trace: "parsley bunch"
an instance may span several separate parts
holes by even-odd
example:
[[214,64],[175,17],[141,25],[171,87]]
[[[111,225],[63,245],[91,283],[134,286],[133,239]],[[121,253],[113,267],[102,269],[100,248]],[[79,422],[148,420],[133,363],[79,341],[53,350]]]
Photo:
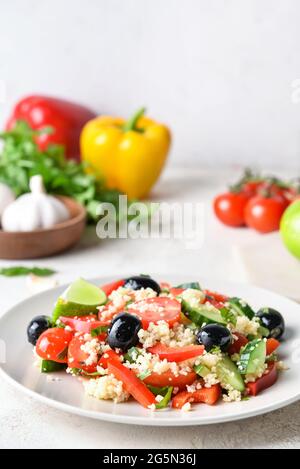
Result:
[[57,145],[49,145],[47,149],[43,151],[39,150],[34,138],[38,135],[52,132],[52,128],[46,127],[41,131],[34,131],[25,121],[18,121],[13,130],[6,132],[0,133],[0,141],[4,142],[0,153],[0,181],[11,187],[17,197],[30,191],[29,186],[29,182],[31,177],[38,174],[42,176],[47,192],[72,197],[81,203],[86,207],[90,220],[95,222],[98,218],[98,209],[101,202],[109,202],[118,207],[118,202],[119,192],[105,188],[104,181],[99,183],[93,175],[86,174],[83,163],[79,163],[65,158],[63,146]]

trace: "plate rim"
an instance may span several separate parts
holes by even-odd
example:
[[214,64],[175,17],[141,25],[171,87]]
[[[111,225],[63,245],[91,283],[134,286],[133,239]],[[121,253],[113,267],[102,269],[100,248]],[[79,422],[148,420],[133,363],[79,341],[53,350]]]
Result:
[[[272,404],[264,405],[263,409],[258,409],[246,410],[243,412],[221,416],[197,417],[188,419],[189,412],[185,413],[185,419],[182,414],[180,419],[163,419],[159,417],[159,412],[152,414],[153,418],[148,419],[144,416],[134,416],[117,414],[85,409],[55,400],[30,389],[23,384],[14,379],[8,372],[4,370],[0,362],[0,375],[5,381],[16,389],[39,402],[61,411],[87,418],[91,418],[97,420],[124,424],[144,426],[160,426],[169,427],[210,425],[241,420],[257,416],[263,415],[288,406],[300,400],[300,386],[298,393],[288,399]],[[251,288],[262,293],[267,293],[284,300],[292,303],[300,308],[299,304],[293,300],[277,293],[251,284],[247,284],[240,282],[233,282],[225,280],[220,277],[208,277],[208,281],[221,281],[233,287],[237,285]],[[18,308],[25,303],[29,303],[33,299],[43,298],[44,295],[67,287],[69,283],[63,284],[35,294],[18,302],[2,314],[0,318],[0,324],[10,314],[11,310]],[[94,283],[101,281],[110,281],[114,277],[108,276],[88,278],[87,280]],[[177,276],[171,275],[169,276],[174,278]],[[180,277],[185,276],[180,273]],[[201,279],[205,280],[205,276]]]

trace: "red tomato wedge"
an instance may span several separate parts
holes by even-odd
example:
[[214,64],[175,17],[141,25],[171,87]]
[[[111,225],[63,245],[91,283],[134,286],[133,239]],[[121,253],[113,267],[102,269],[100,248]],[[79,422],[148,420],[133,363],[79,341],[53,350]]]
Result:
[[137,315],[141,320],[144,329],[148,329],[149,325],[151,322],[156,324],[160,321],[165,321],[171,326],[180,321],[181,311],[181,304],[177,300],[166,297],[158,297],[156,298],[150,298],[136,302],[130,305],[128,309],[128,313]]
[[181,375],[175,376],[171,371],[167,371],[161,374],[153,373],[147,377],[143,380],[145,384],[154,386],[155,387],[160,387],[171,386],[176,387],[180,389],[185,389],[186,386],[191,384],[197,380],[197,374],[193,371],[188,372],[186,375]]
[[279,341],[274,338],[271,338],[267,339],[266,347],[266,351],[267,355],[270,355],[279,347],[280,343]]
[[100,286],[101,290],[102,290],[105,292],[106,296],[109,296],[112,292],[120,287],[121,287],[125,284],[125,280],[123,279],[121,280],[120,280],[110,283]]
[[235,354],[240,352],[241,348],[249,342],[247,338],[243,335],[237,332],[234,332],[234,336],[238,337],[237,338],[230,346],[228,350],[228,354],[231,355]]
[[87,373],[93,373],[97,371],[97,364],[98,360],[94,363],[86,366],[85,362],[90,355],[81,349],[82,345],[85,345],[84,334],[73,338],[69,345],[68,354],[68,367],[73,368],[81,369]]
[[204,350],[204,345],[194,345],[182,347],[168,347],[163,344],[158,344],[154,346],[147,349],[150,353],[158,355],[161,360],[166,359],[170,362],[179,362],[199,356],[203,354]]
[[60,363],[67,363],[68,348],[69,344],[73,338],[73,333],[62,328],[51,328],[42,333],[37,342],[36,347],[36,352],[38,356],[45,360],[49,360]]
[[98,363],[98,365],[105,369],[107,369],[108,365],[108,361],[112,359],[115,360],[120,360],[120,356],[113,350],[109,350],[103,354]]
[[258,394],[262,391],[272,386],[277,381],[278,375],[278,374],[275,362],[270,362],[268,366],[268,368],[263,376],[255,381],[247,384],[247,388],[248,394],[252,396],[256,396]]
[[104,323],[98,320],[96,315],[88,315],[90,316],[74,317],[65,317],[61,316],[60,321],[65,325],[70,327],[76,332],[86,333],[90,333],[92,330],[102,326],[105,326]]
[[214,405],[219,399],[221,395],[221,388],[219,384],[215,384],[208,388],[204,387],[200,389],[193,392],[184,391],[179,393],[173,398],[172,403],[172,407],[177,409],[181,409],[186,403],[204,403],[210,405]]
[[118,360],[110,359],[108,362],[108,372],[114,375],[116,379],[120,380],[123,384],[128,393],[132,395],[136,401],[140,403],[142,406],[147,408],[156,402],[154,394],[152,393],[142,381],[138,379],[134,372],[127,368]]

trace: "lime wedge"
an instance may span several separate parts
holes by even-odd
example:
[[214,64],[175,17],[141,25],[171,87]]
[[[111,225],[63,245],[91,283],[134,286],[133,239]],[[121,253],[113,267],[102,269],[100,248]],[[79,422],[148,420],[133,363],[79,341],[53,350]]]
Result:
[[71,284],[59,298],[55,306],[52,317],[54,323],[61,316],[81,316],[97,312],[97,307],[105,303],[106,301],[106,295],[100,288],[95,285],[88,282],[80,278]]

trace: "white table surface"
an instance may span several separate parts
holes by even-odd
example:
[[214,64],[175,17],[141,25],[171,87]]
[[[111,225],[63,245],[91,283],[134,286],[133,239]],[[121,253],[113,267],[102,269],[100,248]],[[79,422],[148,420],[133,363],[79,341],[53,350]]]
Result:
[[[91,420],[61,412],[36,402],[0,379],[0,447],[5,448],[186,448],[258,448],[262,447],[277,448],[300,448],[300,402],[288,407],[263,416],[232,423],[200,427],[174,428],[160,428],[129,426]],[[205,202],[205,234],[203,246],[197,250],[189,250],[181,240],[111,240],[99,241],[96,237],[93,228],[89,228],[79,246],[69,252],[59,256],[32,262],[21,262],[25,264],[52,267],[59,272],[58,279],[61,284],[80,276],[85,278],[112,275],[116,277],[132,273],[159,273],[161,277],[171,272],[187,273],[187,279],[195,276],[216,277],[222,276],[233,281],[247,281],[244,272],[235,255],[236,247],[258,240],[260,236],[249,230],[237,229],[226,229],[217,222],[211,212],[211,200],[214,195],[225,188],[227,183],[232,181],[232,173],[190,170],[168,170],[153,192],[153,198],[157,201],[166,201]],[[28,295],[28,287],[24,278],[0,278],[0,296],[1,314],[8,308]],[[12,262],[0,261],[0,266],[11,265]]]

